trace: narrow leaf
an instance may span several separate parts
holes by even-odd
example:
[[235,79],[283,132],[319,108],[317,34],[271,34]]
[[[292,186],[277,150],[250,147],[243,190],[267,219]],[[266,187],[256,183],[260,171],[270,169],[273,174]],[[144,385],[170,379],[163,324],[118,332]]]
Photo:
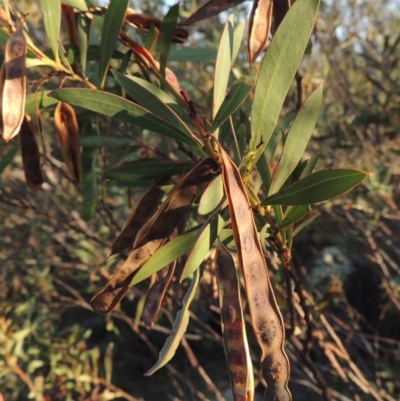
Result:
[[201,215],[205,215],[210,213],[214,211],[222,201],[224,194],[222,182],[222,176],[218,176],[215,180],[211,182],[209,186],[204,191],[199,203],[198,212]]
[[287,227],[295,223],[309,213],[311,209],[309,205],[299,205],[297,206],[293,206],[289,211],[283,220],[279,225],[279,229],[282,229]]
[[234,30],[233,25],[233,16],[230,16],[227,21],[221,37],[215,68],[212,115],[214,119],[221,105],[225,98],[232,63]]
[[325,170],[314,173],[289,186],[280,192],[269,197],[262,202],[262,206],[271,205],[300,205],[311,204],[327,200],[343,194],[359,184],[367,177],[370,176],[370,173],[355,169],[333,169],[329,170]]
[[149,130],[186,143],[200,150],[201,144],[193,138],[182,133],[162,119],[154,115],[149,111],[142,107],[121,97],[105,92],[87,89],[81,89],[75,88],[73,89],[62,89],[50,92],[50,96],[77,106],[134,124]]
[[44,23],[47,36],[49,43],[56,61],[57,63],[59,60],[58,43],[60,31],[61,21],[61,2],[58,0],[40,0],[41,7],[43,12]]
[[164,177],[169,177],[186,173],[194,167],[194,163],[190,162],[163,162],[156,159],[143,159],[132,162],[107,170],[104,174],[104,178],[121,181],[131,181],[147,179],[154,179]]
[[[126,76],[116,71],[113,71],[114,78],[127,92],[131,98],[142,106],[166,121],[188,136],[192,135],[191,131],[181,119],[166,102],[162,101],[155,93],[147,89],[145,85],[141,85],[141,82],[138,82],[139,78],[131,77]],[[165,94],[164,98],[170,95]]]
[[251,117],[251,127],[253,136],[249,147],[251,152],[256,150],[255,163],[264,151],[273,133],[281,108],[294,76],[308,43],[317,13],[320,0],[297,0],[289,10],[271,42],[264,58],[258,75]]
[[99,58],[99,75],[101,84],[100,87],[103,88],[105,83],[107,72],[116,43],[118,38],[119,32],[123,24],[126,12],[130,0],[111,0],[105,15],[103,27],[101,35]]
[[203,225],[198,231],[197,239],[195,244],[188,257],[181,276],[181,281],[187,278],[192,275],[194,271],[198,268],[208,254],[209,250],[213,247],[214,243],[225,224],[224,219],[218,215],[210,222]]
[[154,253],[141,268],[133,278],[131,285],[134,285],[148,278],[153,274],[160,270],[165,266],[187,253],[193,247],[196,242],[197,236],[197,231],[198,227],[190,230],[168,242]]
[[233,86],[225,98],[218,111],[213,121],[210,132],[214,132],[221,125],[240,107],[247,97],[252,89],[252,85],[247,84],[243,81],[239,81]]
[[268,194],[271,195],[277,192],[283,185],[295,169],[303,154],[307,146],[312,134],[318,118],[318,115],[322,100],[322,82],[315,91],[310,95],[301,108],[298,113],[290,128],[286,138],[281,158],[276,168]]
[[166,65],[170,48],[177,24],[178,19],[179,15],[179,2],[171,7],[165,16],[161,26],[160,33],[160,39],[158,43],[157,50],[157,54],[160,64],[160,71],[161,75],[166,77]]
[[198,284],[199,282],[200,272],[198,269],[193,278],[192,282],[187,291],[182,302],[182,309],[178,312],[172,328],[172,333],[167,339],[159,355],[159,359],[153,367],[145,373],[145,376],[149,376],[169,362],[174,355],[185,332],[186,332],[189,321],[190,314],[189,307],[195,295]]

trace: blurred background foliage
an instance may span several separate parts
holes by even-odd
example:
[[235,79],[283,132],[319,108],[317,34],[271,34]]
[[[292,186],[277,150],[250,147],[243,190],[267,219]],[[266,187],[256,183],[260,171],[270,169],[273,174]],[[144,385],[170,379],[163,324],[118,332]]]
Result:
[[[186,338],[172,362],[151,378],[141,377],[153,363],[170,330],[175,300],[170,296],[171,307],[163,309],[162,318],[150,333],[140,322],[140,308],[148,283],[139,283],[124,300],[120,308],[108,317],[92,313],[88,301],[112,273],[118,261],[114,258],[107,260],[111,243],[145,189],[137,186],[126,188],[112,181],[99,181],[101,192],[94,219],[86,222],[81,216],[82,195],[79,188],[73,185],[57,155],[59,151],[51,114],[44,114],[47,151],[46,181],[41,191],[33,192],[25,184],[18,143],[0,144],[0,399],[11,400],[158,400],[229,400],[231,396],[221,339],[215,286],[209,264],[205,264],[201,288],[192,307],[192,319]],[[318,167],[353,166],[372,172],[374,176],[347,195],[314,207],[317,219],[295,238],[293,248],[294,260],[304,285],[313,295],[313,307],[319,317],[313,337],[312,360],[333,390],[333,400],[397,400],[400,396],[400,275],[400,214],[398,206],[400,201],[400,3],[396,0],[327,0],[322,3],[310,50],[300,68],[304,98],[324,79],[324,100],[317,127],[306,156],[321,154]],[[201,61],[172,61],[168,64],[195,102],[199,112],[206,114],[210,104],[214,65],[213,50],[217,48],[226,13],[189,27],[190,37],[185,47],[210,49],[209,59]],[[104,147],[99,151],[97,167],[99,178],[106,167],[122,159],[175,151],[167,147],[159,137],[143,142],[140,135],[130,135],[120,123],[99,118],[96,126],[88,124],[84,130],[130,139],[129,145]],[[293,352],[295,345],[288,344],[288,353],[292,363],[291,387],[295,400],[321,400],[321,395],[312,375]],[[17,8],[29,14],[28,25],[35,42],[46,46],[41,12],[35,0],[17,0]],[[162,18],[169,6],[162,1],[137,1],[131,1],[131,8]],[[253,83],[258,65],[249,70],[244,43],[233,71],[236,77],[244,76]],[[278,302],[285,313],[285,296],[279,272],[273,271]],[[186,18],[203,2],[194,0],[181,1],[181,15]],[[232,10],[237,21],[247,18],[249,6],[246,2]],[[283,118],[295,109],[296,95],[294,89],[285,106]],[[146,37],[136,32],[136,40],[144,42]],[[37,79],[39,68],[27,78]],[[264,391],[260,383],[258,397]],[[172,51],[183,46],[174,44]]]

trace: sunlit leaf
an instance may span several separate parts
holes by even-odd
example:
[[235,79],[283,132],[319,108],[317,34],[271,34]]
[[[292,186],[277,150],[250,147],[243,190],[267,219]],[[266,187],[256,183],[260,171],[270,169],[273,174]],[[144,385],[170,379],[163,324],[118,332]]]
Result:
[[83,13],[78,16],[77,28],[77,32],[79,47],[79,51],[80,61],[82,68],[84,72],[86,71],[87,59],[88,48],[89,44],[90,24],[90,20]]
[[256,151],[255,163],[264,151],[272,135],[285,98],[309,40],[317,13],[320,0],[297,0],[289,10],[271,42],[264,58],[258,75],[251,117],[251,127],[253,136],[250,142],[250,151]]
[[359,184],[370,174],[361,170],[353,169],[332,169],[317,172],[307,176],[296,183],[289,186],[280,192],[269,197],[262,202],[262,206],[279,204],[282,205],[300,205],[311,204],[327,200],[343,194]]
[[184,174],[190,170],[196,165],[192,162],[163,162],[156,159],[143,159],[132,162],[107,170],[104,174],[104,178],[121,181],[131,181],[147,179],[152,179]]
[[166,93],[165,96],[160,94],[161,90],[157,91],[148,89],[151,84],[145,85],[140,78],[126,76],[116,71],[112,71],[113,74],[116,80],[127,92],[132,99],[137,102],[143,107],[149,110],[174,126],[179,130],[188,136],[192,135],[191,131],[181,119],[164,100],[170,99],[170,105],[174,104],[173,100]]
[[[221,37],[216,62],[215,69],[214,84],[213,99],[212,116],[215,117],[221,105],[225,98],[232,63],[234,30],[233,23],[233,16],[230,16],[227,21]],[[215,134],[217,137],[218,133],[216,130]]]
[[194,271],[198,268],[203,261],[207,255],[225,224],[224,219],[219,215],[208,223],[205,224],[198,230],[198,234],[196,242],[188,257],[182,273],[181,280],[185,279],[192,275]]
[[287,227],[293,224],[309,213],[311,209],[309,205],[300,205],[296,206],[293,206],[289,211],[283,220],[279,225],[279,228],[282,229]]
[[276,193],[286,181],[292,173],[301,159],[310,139],[317,121],[322,99],[322,83],[317,88],[308,98],[303,104],[291,126],[287,135],[281,157],[274,173],[268,195]]
[[198,212],[201,215],[205,215],[214,211],[222,201],[224,194],[222,182],[222,176],[218,176],[215,180],[211,182],[209,186],[204,191],[199,203]]
[[182,133],[168,123],[154,115],[149,111],[140,106],[121,97],[105,92],[87,89],[74,88],[72,89],[62,89],[50,92],[50,96],[69,103],[78,106],[112,117],[134,124],[152,131],[186,143],[200,149],[200,144],[190,137]]
[[103,28],[101,34],[99,57],[99,74],[101,85],[99,86],[104,87],[105,80],[107,72],[120,30],[123,24],[129,0],[120,0],[116,1],[111,1],[107,9],[104,20]]
[[162,76],[166,76],[166,72],[165,70],[169,52],[177,23],[179,15],[179,2],[171,7],[165,16],[161,26],[160,32],[160,36],[157,48],[157,57],[160,63],[160,72]]
[[252,85],[247,84],[243,81],[239,81],[233,86],[227,95],[220,107],[213,121],[210,132],[213,132],[225,121],[238,109],[247,97],[252,89]]
[[48,40],[54,56],[57,61],[59,60],[58,43],[60,30],[61,20],[61,4],[59,0],[40,0],[41,5],[43,13],[44,24]]
[[200,227],[197,227],[183,234],[168,242],[151,256],[134,277],[130,285],[134,285],[144,280],[161,269],[165,266],[187,253],[191,249],[192,249],[197,239],[197,231]]
[[166,364],[172,359],[187,328],[189,321],[190,314],[189,307],[195,295],[198,284],[201,271],[197,270],[185,295],[182,302],[182,308],[178,312],[172,328],[172,332],[166,341],[159,355],[159,359],[153,367],[145,373],[145,376],[149,376]]

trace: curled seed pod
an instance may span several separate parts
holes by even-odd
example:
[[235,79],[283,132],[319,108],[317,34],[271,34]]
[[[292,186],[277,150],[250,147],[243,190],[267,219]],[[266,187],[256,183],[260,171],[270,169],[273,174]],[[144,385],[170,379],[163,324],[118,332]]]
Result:
[[108,313],[116,306],[129,290],[132,279],[143,264],[160,248],[167,242],[170,237],[176,235],[179,222],[183,219],[196,197],[202,192],[208,183],[220,173],[219,169],[215,162],[211,159],[206,159],[201,162],[195,167],[180,181],[149,222],[137,234],[133,250],[126,260],[102,290],[101,290],[92,298],[91,303],[94,310],[99,313]]
[[155,282],[149,289],[146,295],[144,307],[143,312],[143,320],[147,328],[150,330],[156,321],[163,302],[165,297],[165,295],[174,273],[177,261],[174,261],[169,265],[163,268],[163,269],[156,273],[157,278]]
[[272,0],[254,0],[250,16],[248,35],[248,58],[251,65],[264,49],[270,34],[272,23],[272,18],[273,4]]
[[29,116],[26,116],[24,119],[19,132],[22,160],[23,164],[26,182],[28,186],[34,190],[40,189],[43,183],[43,178],[40,163],[40,155],[39,148],[37,143],[30,123],[31,121]]
[[79,183],[80,179],[81,165],[80,142],[79,127],[74,109],[68,104],[63,102],[59,102],[55,110],[54,116],[54,120],[58,135],[61,149],[64,160],[65,163],[74,183]]
[[247,340],[243,315],[243,309],[241,303],[239,283],[233,258],[229,252],[220,241],[218,241],[215,258],[216,274],[219,296],[219,300],[221,312],[221,323],[225,352],[234,400],[235,401],[253,401],[254,385],[250,388],[248,383],[253,383],[253,379],[248,377],[253,375]]
[[19,27],[8,39],[5,50],[4,72],[2,94],[2,117],[3,139],[7,142],[17,135],[21,126],[24,117],[24,113],[26,93],[26,67],[25,63],[26,57],[26,40],[23,31],[23,25],[21,22]]
[[288,401],[292,400],[288,385],[290,370],[289,362],[283,347],[285,333],[284,329],[283,320],[278,307],[269,278],[266,262],[262,250],[254,220],[253,214],[239,170],[220,145],[222,164],[224,188],[228,201],[234,237],[245,284],[253,329],[257,340],[262,350],[261,361],[263,376],[267,384],[265,396],[265,401]]
[[160,187],[169,183],[170,179],[168,177],[154,180],[153,182],[144,194],[136,208],[129,217],[117,238],[112,244],[110,256],[114,254],[119,253],[128,248],[133,246],[137,234],[147,221],[149,221],[156,211],[165,193]]
[[76,45],[79,43],[78,38],[78,33],[76,21],[75,17],[75,13],[73,7],[63,4],[62,3],[61,8],[64,17],[68,39],[70,44],[74,44]]

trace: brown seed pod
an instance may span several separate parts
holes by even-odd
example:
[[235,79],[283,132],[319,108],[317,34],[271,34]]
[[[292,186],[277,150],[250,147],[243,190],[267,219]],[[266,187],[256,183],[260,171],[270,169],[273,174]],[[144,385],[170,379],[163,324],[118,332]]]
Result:
[[143,320],[147,328],[151,329],[157,319],[165,297],[165,295],[174,273],[177,261],[174,261],[169,265],[163,268],[163,269],[156,273],[156,281],[149,289],[146,296],[143,312]]
[[233,232],[246,289],[253,329],[257,340],[262,350],[261,361],[263,376],[268,386],[265,395],[265,401],[291,401],[291,395],[287,385],[290,374],[290,364],[283,347],[285,333],[282,317],[275,299],[272,287],[269,279],[267,267],[255,225],[252,209],[239,170],[220,145],[224,188],[228,200]]
[[248,39],[248,58],[251,65],[264,49],[270,34],[272,23],[273,0],[254,0],[249,22]]
[[177,227],[179,223],[184,217],[195,199],[204,189],[208,183],[220,173],[219,169],[215,162],[211,159],[206,159],[201,162],[188,173],[177,185],[169,196],[159,208],[155,214],[151,219],[138,233],[135,240],[134,248],[126,260],[102,290],[97,293],[91,300],[91,304],[94,310],[99,313],[108,313],[116,306],[129,290],[132,279],[143,264],[160,248],[168,241],[170,237],[177,234]]
[[19,132],[20,144],[23,164],[26,182],[28,186],[34,190],[40,189],[43,183],[43,178],[40,163],[40,155],[39,148],[32,129],[31,128],[31,121],[29,116],[25,116]]
[[80,180],[81,163],[80,142],[79,127],[74,109],[68,104],[63,102],[59,102],[55,110],[54,116],[54,120],[58,135],[63,158],[69,172],[75,184],[78,184]]
[[7,142],[17,135],[21,126],[24,116],[26,92],[26,67],[25,63],[26,57],[26,40],[23,31],[23,25],[21,22],[18,28],[9,38],[6,45],[5,52],[4,71],[2,79],[3,82],[1,107],[2,111],[2,119],[3,139]]
[[160,187],[166,185],[170,182],[169,178],[155,179],[141,199],[136,208],[129,217],[117,238],[112,244],[110,256],[114,254],[119,253],[130,247],[132,248],[137,234],[141,228],[155,213],[165,193]]
[[253,383],[253,375],[251,362],[249,353],[242,308],[239,283],[233,258],[229,252],[222,243],[218,241],[215,258],[216,276],[219,295],[219,300],[221,311],[221,323],[225,352],[234,400],[235,401],[253,401],[254,385],[250,387],[248,383]]
[[[291,0],[273,0],[273,24],[272,33],[274,34],[285,16],[291,5]],[[292,3],[294,2],[293,0]]]

